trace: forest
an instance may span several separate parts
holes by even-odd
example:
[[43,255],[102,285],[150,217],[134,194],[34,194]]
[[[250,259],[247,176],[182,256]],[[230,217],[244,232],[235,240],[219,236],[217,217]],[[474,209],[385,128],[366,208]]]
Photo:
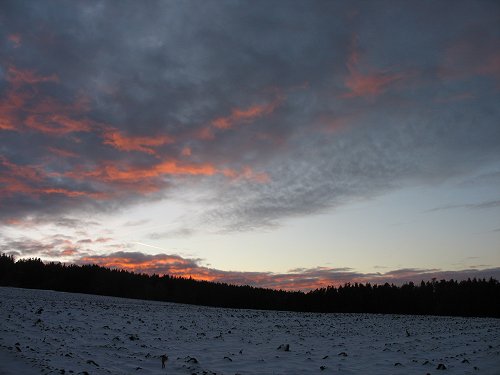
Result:
[[15,260],[13,256],[0,253],[0,286],[6,286],[121,297],[201,305],[219,307],[330,313],[376,313],[495,317],[500,318],[500,283],[494,279],[442,280],[422,281],[416,284],[410,282],[399,286],[387,283],[379,285],[375,284],[349,283],[336,287],[332,286],[306,292],[277,290],[202,281],[178,277],[142,274],[121,270],[105,268],[97,265],[79,265],[50,262],[45,263],[39,259],[32,258]]

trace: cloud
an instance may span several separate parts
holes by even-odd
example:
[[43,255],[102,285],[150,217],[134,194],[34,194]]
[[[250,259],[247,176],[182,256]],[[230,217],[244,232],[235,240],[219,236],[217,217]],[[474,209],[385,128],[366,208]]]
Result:
[[119,150],[128,151],[138,151],[153,155],[156,154],[155,148],[175,141],[172,138],[166,135],[148,136],[125,136],[115,129],[107,129],[104,134],[105,144],[108,144]]
[[152,164],[147,168],[142,167],[125,166],[120,168],[115,165],[110,163],[94,170],[73,172],[66,175],[75,178],[94,178],[101,181],[121,181],[125,182],[130,181],[135,182],[142,180],[153,179],[165,175],[213,175],[219,172],[214,165],[207,163],[194,164],[182,163],[175,160],[166,160],[159,163]]
[[42,83],[47,82],[58,82],[59,78],[54,74],[47,76],[38,75],[34,70],[21,69],[14,66],[9,66],[7,70],[7,76],[6,80],[12,85],[14,89],[18,88],[25,85],[33,85]]
[[279,274],[268,272],[249,272],[223,271],[202,266],[199,259],[188,259],[175,255],[158,254],[150,255],[138,252],[116,252],[106,255],[86,256],[77,260],[77,264],[97,264],[104,267],[124,269],[135,272],[153,274],[167,274],[189,278],[242,285],[251,285],[260,287],[295,290],[300,289],[311,289],[323,286],[353,281],[357,277],[363,276],[347,269],[331,269],[323,268],[295,270],[285,274]]
[[401,73],[392,73],[388,71],[381,71],[369,67],[365,67],[365,73],[361,69],[361,57],[357,47],[357,37],[354,35],[350,54],[346,64],[349,74],[345,79],[345,86],[350,90],[342,96],[346,98],[351,98],[367,96],[376,96],[381,94],[391,86],[392,86],[397,82],[405,78],[405,75]]
[[[286,9],[277,3],[250,2],[236,8],[216,1],[196,2],[187,1],[140,4],[126,1],[118,8],[101,1],[61,4],[11,1],[0,16],[3,33],[0,52],[0,222],[36,216],[53,218],[90,212],[113,212],[141,202],[175,198],[188,190],[198,197],[199,208],[190,220],[191,227],[225,230],[246,230],[276,225],[286,218],[322,212],[356,200],[373,197],[412,184],[423,185],[474,174],[480,166],[498,163],[500,153],[498,92],[485,77],[496,75],[496,4],[409,4],[384,7],[370,3],[354,13],[351,5],[339,2],[319,2],[311,5],[293,1]],[[461,34],[476,19],[481,19],[480,33]],[[475,71],[465,81],[456,77]],[[448,14],[445,23],[437,14]]]
[[288,290],[301,290],[306,291],[331,285],[338,286],[347,283],[375,283],[380,284],[387,283],[401,284],[405,282],[419,282],[423,280],[429,281],[433,279],[448,279],[463,280],[469,278],[500,278],[500,268],[480,269],[469,269],[454,271],[445,271],[438,269],[415,269],[411,268],[394,270],[383,273],[361,273],[349,268],[332,268],[326,267],[302,268],[291,270],[285,273],[224,271],[199,265],[202,260],[185,258],[175,255],[161,254],[151,255],[138,252],[124,252],[120,251],[104,255],[85,256],[77,259],[76,264],[96,264],[104,267],[115,268],[141,273],[178,276],[189,278],[234,284]]
[[86,253],[79,243],[74,243],[68,236],[58,235],[54,236],[48,236],[42,240],[22,239],[15,239],[3,238],[2,242],[0,242],[0,252],[21,257],[29,257],[60,258],[68,260],[78,255]]
[[69,133],[82,132],[88,132],[92,126],[87,120],[78,120],[64,115],[54,114],[47,115],[31,115],[26,118],[24,124],[31,129],[44,133],[56,135],[64,135]]
[[6,221],[6,225],[18,227],[22,227],[27,228],[50,224],[60,227],[72,229],[77,229],[81,227],[89,228],[101,225],[98,222],[90,220],[85,220],[69,217],[61,217],[55,218],[51,216],[34,216],[32,217],[27,217],[21,220],[19,219],[9,219]]
[[58,186],[50,183],[50,177],[42,172],[37,166],[25,166],[15,164],[4,158],[0,157],[0,170],[2,170],[2,176],[0,176],[0,182],[4,186],[0,194],[0,199],[9,199],[18,196],[28,196],[35,199],[48,195],[55,196],[62,196],[68,198],[78,198],[82,197],[86,198],[99,199],[103,197],[102,193],[74,189],[66,187],[62,184]]
[[197,232],[194,228],[182,227],[177,229],[167,231],[150,233],[148,237],[152,239],[158,240],[156,239],[171,238],[180,237],[185,238],[190,236]]
[[0,131],[17,131],[18,121],[16,113],[17,108],[21,107],[23,105],[25,98],[21,95],[17,93],[13,92],[8,92],[3,96],[3,100],[0,102]]
[[467,28],[448,45],[446,49],[439,72],[442,79],[449,80],[466,80],[471,79],[475,76],[486,76],[500,81],[500,53],[498,52],[500,47],[500,38],[489,30],[483,27],[477,27],[473,28]]
[[10,254],[14,254],[24,256],[30,256],[28,255],[43,253],[52,250],[53,246],[52,244],[45,244],[38,241],[30,240],[20,240],[18,241],[10,241],[7,243],[3,243],[0,247],[0,251],[4,253]]
[[185,259],[179,256],[158,254],[159,255],[150,255],[138,252],[116,252],[106,255],[102,255],[86,256],[81,258],[76,262],[79,264],[97,264],[104,267],[124,269],[141,273],[158,274],[163,274],[167,273],[172,275],[189,274],[198,268],[196,260]]
[[109,238],[100,237],[96,239],[86,238],[78,240],[77,243],[82,244],[102,243],[105,243],[113,240],[110,238]]
[[7,36],[8,41],[12,43],[13,47],[16,48],[20,46],[22,42],[22,37],[21,35],[17,33],[18,34],[11,34]]
[[433,208],[425,211],[426,212],[433,212],[458,209],[478,210],[495,208],[500,207],[500,200],[495,200],[493,201],[488,201],[477,203],[462,204],[446,205]]
[[52,147],[48,146],[47,148],[49,152],[59,157],[66,158],[77,158],[78,156],[79,155],[75,153],[68,150]]
[[233,108],[230,115],[223,117],[219,117],[211,121],[211,125],[215,128],[222,130],[227,130],[232,128],[236,124],[242,122],[250,122],[265,115],[273,112],[283,99],[284,98],[276,98],[273,102],[269,103],[260,104],[253,105],[247,108]]

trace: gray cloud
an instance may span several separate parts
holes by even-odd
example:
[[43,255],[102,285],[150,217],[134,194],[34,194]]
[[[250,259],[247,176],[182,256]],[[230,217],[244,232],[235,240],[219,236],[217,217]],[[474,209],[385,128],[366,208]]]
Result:
[[53,247],[52,244],[44,244],[40,242],[32,240],[20,240],[14,241],[14,240],[0,245],[0,251],[4,253],[10,254],[14,254],[18,255],[27,256],[44,252],[52,250]]
[[82,243],[73,243],[68,236],[57,235],[55,236],[51,236],[42,240],[24,239],[19,239],[3,238],[0,244],[0,252],[21,257],[41,257],[58,258],[62,257],[71,258],[77,255],[82,255],[87,252],[81,247]]
[[245,230],[278,224],[283,218],[314,213],[412,184],[431,184],[458,176],[468,176],[480,166],[500,161],[499,94],[497,87],[500,75],[493,65],[498,49],[498,4],[485,2],[425,3],[411,4],[319,1],[309,5],[302,2],[241,2],[197,1],[139,3],[125,0],[118,6],[111,2],[6,1],[0,19],[0,97],[5,105],[1,106],[0,145],[0,221],[30,216],[56,217],[73,212],[109,212],[146,200],[168,199],[181,190],[205,191],[200,201],[209,208],[189,221],[190,227],[207,224],[223,230]]
[[170,238],[181,237],[187,237],[192,235],[196,232],[194,229],[186,227],[180,227],[180,228],[168,231],[158,232],[156,232],[149,234],[149,238],[154,239]]
[[144,224],[146,224],[151,221],[148,219],[142,219],[144,220],[128,221],[126,223],[122,224],[127,227],[134,226],[140,226]]

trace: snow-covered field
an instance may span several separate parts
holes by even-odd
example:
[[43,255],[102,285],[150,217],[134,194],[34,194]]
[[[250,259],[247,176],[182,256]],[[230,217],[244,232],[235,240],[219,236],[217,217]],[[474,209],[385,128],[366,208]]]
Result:
[[[318,314],[224,309],[66,293],[8,288],[0,288],[0,374],[221,374],[472,374],[500,374],[500,319],[355,314]],[[161,368],[161,354],[169,356],[165,369]]]

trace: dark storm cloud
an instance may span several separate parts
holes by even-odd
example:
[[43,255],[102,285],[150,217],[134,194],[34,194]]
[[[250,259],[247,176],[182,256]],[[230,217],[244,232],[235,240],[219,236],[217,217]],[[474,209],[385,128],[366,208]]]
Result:
[[482,1],[460,2],[379,3],[319,1],[311,3],[254,1],[250,2],[191,1],[173,2],[119,2],[5,1],[0,16],[0,220],[14,220],[30,215],[53,216],[76,211],[110,211],[140,201],[166,198],[191,187],[204,190],[206,210],[194,225],[207,222],[225,230],[244,230],[278,223],[284,217],[308,214],[412,184],[425,184],[472,173],[478,166],[500,161],[499,48],[498,3]]

